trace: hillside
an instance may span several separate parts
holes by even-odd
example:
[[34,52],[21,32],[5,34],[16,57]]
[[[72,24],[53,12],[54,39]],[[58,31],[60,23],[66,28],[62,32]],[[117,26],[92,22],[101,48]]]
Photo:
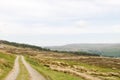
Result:
[[[0,44],[2,44],[0,45],[4,44],[12,46],[24,48],[30,48],[36,50],[42,50],[49,51],[49,49],[43,48],[38,46],[26,44],[21,43],[11,42],[3,40],[0,40]],[[0,48],[1,47],[3,46],[0,46]]]
[[48,49],[62,51],[79,51],[77,52],[81,51],[85,51],[86,52],[99,54],[103,56],[107,56],[120,57],[120,44],[67,44],[69,45],[59,46],[47,47]]
[[2,44],[6,45],[4,44],[11,46],[22,48],[29,48],[34,50],[38,50],[42,51],[40,50],[47,51],[56,51],[57,49],[57,52],[62,52],[60,51],[65,52],[70,52],[68,53],[74,52],[72,53],[76,54],[74,53],[84,55],[90,55],[88,54],[93,55],[99,55],[103,56],[116,57],[120,57],[120,44],[70,44],[62,46],[58,46],[48,47],[45,48],[33,45],[25,44],[18,43],[14,42],[4,41],[5,40],[0,40],[0,45],[1,43],[0,48],[4,47],[2,45]]
[[12,68],[14,64],[15,56],[13,54],[9,54],[1,52],[0,53],[0,80],[4,80],[3,79],[9,72]]
[[[0,70],[2,70],[2,73],[1,71],[0,75],[4,77],[0,77],[0,80],[41,80],[120,80],[120,59],[118,58],[102,57],[89,55],[80,55],[72,54],[68,52],[56,51],[51,51],[48,49],[47,49],[40,47],[40,49],[36,48],[37,46],[30,45],[26,44],[22,44],[11,42],[2,41],[0,45]],[[9,63],[5,64],[3,62],[3,58],[5,58],[4,61]],[[7,68],[9,68],[9,71],[6,71]],[[86,52],[82,52],[80,53],[84,53]],[[10,57],[10,55],[12,56],[14,57]],[[6,58],[9,57],[10,59]],[[6,72],[6,74],[3,73]],[[16,55],[16,60],[15,58]],[[10,64],[10,69],[9,67]],[[15,59],[15,63],[14,61]],[[13,64],[14,62],[14,66]],[[9,72],[10,71],[12,72]]]
[[[6,48],[9,52],[16,53],[23,54],[23,53],[27,53],[32,50],[37,51],[47,51],[52,52],[63,53],[67,53],[77,55],[91,56],[100,56],[100,55],[95,53],[91,53],[84,51],[75,52],[67,51],[60,51],[50,50],[50,49],[37,46],[33,45],[25,44],[21,43],[23,44],[20,43],[12,42],[1,40],[0,41],[0,48]],[[21,51],[21,48],[24,48],[24,50],[22,49]],[[10,47],[15,47],[13,48]],[[14,50],[11,50],[12,49]],[[13,52],[13,51],[14,51],[15,52]],[[22,53],[21,53],[21,52],[22,52]]]

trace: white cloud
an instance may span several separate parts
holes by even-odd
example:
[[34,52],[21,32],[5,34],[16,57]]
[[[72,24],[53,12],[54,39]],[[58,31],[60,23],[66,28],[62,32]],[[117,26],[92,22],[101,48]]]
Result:
[[120,6],[120,0],[94,0],[98,3],[100,3],[106,5],[119,6]]
[[82,20],[75,22],[76,23],[72,26],[76,26],[81,28],[84,27],[88,26],[90,24],[88,22],[84,20]]
[[[115,5],[119,3],[119,1],[117,0],[116,1],[110,0],[103,0],[105,1],[97,0],[93,1],[81,0],[77,1],[79,0],[62,0],[58,1],[52,0],[1,0],[0,3],[0,10],[4,12],[2,13],[7,15],[4,16],[8,15],[11,16],[16,19],[16,17],[19,18],[23,17],[21,18],[25,19],[23,18],[30,18],[28,17],[34,18],[35,16],[35,18],[52,19],[56,19],[60,18],[60,20],[62,16],[63,19],[66,17],[78,16],[83,17],[90,17],[98,15],[100,15],[111,12],[115,9],[116,9],[116,7],[114,7],[110,5],[100,6],[108,3],[113,3],[113,1]],[[118,7],[117,8],[117,10],[119,10]],[[95,4],[98,3],[100,4]]]
[[50,34],[54,35],[52,34],[58,35],[56,34],[68,35],[75,34],[90,33],[120,33],[120,25],[113,25],[105,26],[99,27],[101,26],[96,27],[91,25],[89,25],[86,23],[82,21],[79,23],[80,26],[81,26],[83,27],[79,27],[78,28],[78,23],[70,26],[63,27],[61,26],[62,27],[51,26],[43,24],[34,24],[28,27],[25,27],[25,25],[21,25],[17,26],[19,25],[17,24],[8,23],[10,24],[8,25],[4,23],[0,24],[0,33],[3,34],[9,34],[24,35],[41,35],[43,34],[52,35]]
[[[120,12],[120,1],[118,0],[88,0],[59,0],[61,1],[55,0],[1,0],[0,3],[0,31],[4,34],[71,34],[90,33],[120,33],[120,28],[118,31],[119,25],[118,27],[108,26],[110,25],[102,27],[98,25],[90,25],[88,21],[82,20],[79,21],[79,20],[74,23],[74,20],[72,23],[74,24],[70,26],[69,25],[65,25],[65,27],[63,27],[64,25],[60,27],[54,26],[55,25],[49,25],[47,24],[48,22],[53,20],[53,23],[54,24],[56,24],[54,21],[59,20],[57,21],[61,20],[61,21],[67,18],[70,19],[74,17],[85,18],[100,16],[112,13]],[[37,24],[32,24],[35,22],[25,23],[24,20],[28,21],[32,21],[34,19],[46,20],[49,21],[44,23],[44,24],[39,23],[39,20]],[[83,28],[80,28],[81,26]],[[80,27],[78,27],[79,25]]]

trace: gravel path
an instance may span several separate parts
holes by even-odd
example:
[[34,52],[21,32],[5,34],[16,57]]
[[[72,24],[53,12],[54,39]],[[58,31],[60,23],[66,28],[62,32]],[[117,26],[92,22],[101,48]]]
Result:
[[15,60],[14,66],[12,70],[5,79],[6,80],[16,80],[17,76],[19,73],[19,63],[18,59],[19,61],[19,56],[17,56]]
[[[32,80],[47,80],[45,78],[34,69],[29,65],[31,64],[28,64],[25,60],[23,56],[21,56],[22,61],[25,66],[27,69],[30,75],[31,79]],[[9,78],[9,80],[10,80],[10,79]]]

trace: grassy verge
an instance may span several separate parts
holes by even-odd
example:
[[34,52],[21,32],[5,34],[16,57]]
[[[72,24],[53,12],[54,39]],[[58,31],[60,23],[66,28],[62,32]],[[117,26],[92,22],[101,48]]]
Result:
[[28,72],[26,68],[22,62],[20,57],[19,59],[20,69],[20,73],[18,75],[16,80],[30,80],[30,77]]
[[[80,67],[83,67],[88,70],[96,73],[96,74],[91,74],[92,76],[95,76],[95,77],[101,77],[103,80],[120,80],[120,76],[119,76],[120,72],[119,73],[120,69],[115,69],[115,70],[110,68],[107,68],[108,67],[104,68],[105,67],[95,66],[95,65],[90,65],[91,64],[83,63],[79,61],[72,61],[72,60],[61,60],[61,59],[53,59],[52,61],[64,62],[63,63],[66,63],[69,64],[70,66],[74,66],[75,65],[75,66],[80,66]],[[111,74],[108,73],[116,73],[111,75]],[[108,76],[107,74],[109,74]],[[117,74],[117,75],[116,75]]]
[[55,61],[57,61],[67,63],[72,66],[74,65],[86,67],[84,68],[91,70],[95,70],[97,72],[119,72],[119,70],[114,70],[110,68],[105,68],[98,66],[92,65],[86,64],[88,63],[83,63],[79,61],[78,63],[78,61],[66,60],[56,59],[52,59]]
[[11,54],[7,54],[3,53],[0,52],[0,80],[1,80],[6,77],[9,72],[13,67],[15,58],[15,56]]
[[34,68],[39,72],[43,74],[48,80],[84,80],[79,77],[71,75],[66,73],[54,71],[50,69],[49,68],[44,66],[37,60],[27,57],[26,58],[26,59],[32,66]]

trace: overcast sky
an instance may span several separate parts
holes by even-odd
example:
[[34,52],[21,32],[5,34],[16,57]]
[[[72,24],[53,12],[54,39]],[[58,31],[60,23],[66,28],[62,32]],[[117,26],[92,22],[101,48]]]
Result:
[[73,43],[120,43],[120,0],[0,0],[0,39],[17,42],[23,43],[27,43],[42,46],[46,46],[61,45]]

